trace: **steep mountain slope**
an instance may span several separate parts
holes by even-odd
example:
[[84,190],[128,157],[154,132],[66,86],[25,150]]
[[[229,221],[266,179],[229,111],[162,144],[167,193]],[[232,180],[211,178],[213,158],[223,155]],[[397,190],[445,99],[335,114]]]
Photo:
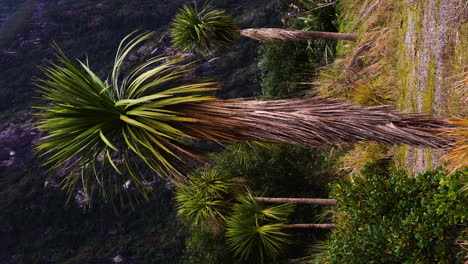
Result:
[[[170,21],[179,7],[188,1],[182,0],[160,1],[115,0],[93,1],[82,0],[78,1],[60,0],[40,0],[24,2],[27,7],[32,10],[24,10],[24,5],[17,5],[16,13],[8,16],[12,20],[8,20],[3,23],[8,25],[8,34],[16,37],[8,37],[1,46],[0,67],[0,111],[15,105],[29,105],[34,94],[31,76],[41,76],[36,66],[44,64],[52,58],[52,52],[51,44],[54,40],[69,56],[84,59],[89,56],[91,67],[95,69],[105,77],[107,73],[119,42],[124,36],[137,29],[144,31],[150,30],[158,32],[162,39],[157,45],[166,48],[168,44],[164,37],[168,30]],[[226,83],[224,91],[221,95],[233,97],[240,96],[251,96],[256,72],[254,60],[258,43],[254,41],[242,40],[233,52],[211,61],[202,68],[203,72],[208,72]],[[246,1],[242,5],[236,1],[219,1],[218,7],[227,9],[241,23],[241,27],[262,26],[273,26],[281,21],[275,11],[274,2],[267,5],[260,5],[260,1]],[[234,88],[233,79],[243,80],[235,84],[238,88]],[[163,48],[151,55],[158,55]],[[261,12],[255,11],[261,6]]]
[[[54,40],[69,56],[84,60],[88,55],[91,68],[105,78],[109,71],[120,39],[135,29],[158,32],[158,37],[140,49],[132,58],[139,59],[146,56],[173,54],[168,33],[170,20],[185,0],[105,0],[101,1],[75,0],[53,0],[11,1],[0,1],[0,17],[3,28],[0,33],[0,263],[112,263],[122,257],[124,263],[177,263],[184,245],[184,233],[175,222],[171,194],[163,183],[154,183],[155,194],[150,200],[137,205],[133,210],[128,203],[120,207],[117,214],[110,204],[102,204],[85,213],[79,203],[84,199],[78,192],[65,207],[66,197],[58,185],[62,173],[51,174],[39,167],[40,160],[33,153],[33,145],[42,135],[33,127],[34,117],[30,105],[41,105],[34,90],[33,77],[41,77],[38,65],[44,65],[54,60],[51,44]],[[232,52],[207,61],[202,58],[191,57],[202,61],[197,69],[197,76],[209,76],[225,83],[218,95],[224,97],[253,96],[255,91],[257,74],[256,60],[258,42],[242,39]],[[212,2],[218,7],[227,9],[241,23],[241,27],[261,27],[278,25],[280,21],[274,2],[266,5],[261,1],[247,1],[221,0]]]

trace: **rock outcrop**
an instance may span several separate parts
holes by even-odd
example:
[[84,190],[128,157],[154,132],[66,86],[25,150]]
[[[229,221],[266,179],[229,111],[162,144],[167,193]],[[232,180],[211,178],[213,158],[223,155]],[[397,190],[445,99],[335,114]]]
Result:
[[33,145],[38,142],[43,133],[36,129],[34,123],[36,117],[32,115],[32,111],[25,111],[18,113],[11,119],[0,125],[0,176],[6,172],[22,166],[25,160],[30,159],[33,155]]

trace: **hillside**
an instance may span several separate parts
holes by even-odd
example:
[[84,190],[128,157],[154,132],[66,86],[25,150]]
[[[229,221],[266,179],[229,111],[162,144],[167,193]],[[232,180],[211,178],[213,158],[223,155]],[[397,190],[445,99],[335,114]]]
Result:
[[[131,264],[147,263],[188,264],[208,263],[212,264],[361,263],[463,263],[466,259],[466,213],[468,171],[463,169],[451,174],[444,170],[442,157],[447,151],[411,147],[403,144],[389,145],[365,141],[353,145],[309,147],[275,142],[242,141],[238,144],[198,140],[193,144],[208,160],[204,168],[198,168],[190,175],[191,179],[207,172],[217,172],[235,182],[235,186],[256,196],[333,199],[336,206],[328,207],[306,204],[296,205],[293,211],[271,222],[282,224],[333,224],[335,229],[290,229],[286,235],[288,242],[274,257],[239,259],[226,235],[231,215],[223,226],[209,221],[200,229],[178,217],[177,184],[190,184],[192,180],[175,183],[141,169],[151,194],[145,201],[131,184],[114,185],[116,192],[125,195],[104,199],[96,193],[90,195],[80,183],[68,195],[61,182],[69,172],[64,166],[52,171],[39,165],[45,160],[33,150],[47,133],[35,128],[38,110],[31,107],[46,105],[35,90],[34,81],[45,76],[39,67],[56,62],[52,45],[54,41],[71,58],[89,61],[90,68],[104,80],[111,69],[120,39],[135,30],[156,32],[156,36],[137,48],[129,57],[130,63],[142,62],[151,57],[179,54],[172,48],[170,22],[183,3],[205,1],[169,0],[26,0],[22,1],[0,0],[0,263]],[[295,99],[319,96],[340,99],[359,105],[370,106],[387,105],[406,113],[420,113],[445,118],[463,117],[467,116],[468,14],[467,3],[463,0],[342,0],[338,1],[278,0],[212,0],[213,5],[228,11],[240,24],[240,28],[277,27],[281,28],[353,33],[358,36],[357,41],[326,40],[285,42],[263,42],[241,37],[231,51],[208,58],[189,53],[184,55],[195,65],[194,79],[208,78],[221,83],[216,96],[223,99],[253,97],[259,100]],[[224,210],[233,214],[244,193],[222,202],[233,207]],[[252,127],[261,123],[250,119]]]
[[[32,148],[44,134],[36,130],[33,123],[36,119],[30,107],[40,105],[33,83],[35,78],[42,78],[39,65],[46,66],[53,57],[52,41],[56,42],[71,58],[89,59],[92,68],[102,75],[110,69],[117,46],[122,37],[137,29],[144,31],[156,31],[158,35],[151,43],[141,49],[138,56],[156,55],[170,55],[174,53],[170,46],[168,34],[169,23],[177,10],[186,1],[69,1],[41,0],[37,1],[0,1],[0,122],[0,207],[2,211],[0,215],[0,263],[114,263],[114,257],[123,256],[125,263],[175,263],[181,257],[184,246],[185,230],[174,221],[175,213],[172,204],[172,195],[163,183],[155,183],[156,195],[134,208],[129,205],[118,206],[117,212],[109,203],[96,206],[89,212],[82,208],[82,197],[78,192],[67,205],[67,196],[57,185],[64,172],[47,173],[46,169],[38,168],[40,161],[34,154]],[[214,78],[224,84],[218,95],[222,97],[234,97],[251,96],[258,90],[256,61],[258,42],[246,40],[242,42],[232,52],[208,61],[198,57],[191,58],[204,60],[197,69],[197,76]],[[246,1],[241,5],[236,1],[214,1],[218,7],[227,9],[245,27],[279,25],[277,6],[273,3],[266,6],[257,1]]]

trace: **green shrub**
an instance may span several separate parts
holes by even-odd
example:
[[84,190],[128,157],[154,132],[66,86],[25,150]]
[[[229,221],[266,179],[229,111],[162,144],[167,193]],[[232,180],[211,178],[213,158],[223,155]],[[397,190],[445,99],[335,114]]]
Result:
[[[277,99],[298,96],[298,94],[310,88],[308,81],[312,80],[313,76],[317,69],[332,62],[336,48],[336,40],[329,40],[321,39],[316,41],[272,42],[267,42],[262,45],[259,50],[258,63],[261,76],[260,83],[264,99]],[[336,17],[335,9],[332,7],[328,7],[309,13],[305,13],[304,16],[294,17],[283,21],[286,28],[304,30],[333,32],[337,31],[334,21]],[[303,1],[297,5],[299,5],[297,13],[317,7],[315,3],[310,3]],[[290,1],[278,1],[279,9],[285,12],[290,11]]]
[[228,250],[223,241],[223,237],[216,237],[212,235],[214,234],[204,232],[200,230],[192,230],[189,232],[189,236],[186,240],[185,244],[186,246],[181,260],[181,264],[197,264],[201,263],[220,264],[227,264],[234,263],[231,254]]
[[423,173],[415,177],[409,177],[404,171],[400,170],[389,173],[384,170],[385,166],[381,163],[376,166],[366,166],[362,173],[366,177],[359,177],[355,176],[337,183],[333,188],[332,195],[338,201],[336,210],[340,213],[336,216],[337,226],[327,242],[325,251],[321,254],[316,263],[347,263],[351,264],[372,263],[456,263],[456,250],[460,249],[455,242],[466,221],[468,214],[466,207],[468,200],[466,194],[460,190],[467,179],[468,170],[460,171],[451,175],[447,175],[440,169]]
[[[249,148],[244,149],[245,153],[240,156],[238,152],[228,151],[213,155],[214,160],[216,164],[216,168],[233,177],[240,177],[248,180],[248,186],[253,190],[256,195],[261,195],[275,197],[327,197],[328,193],[327,183],[333,180],[336,176],[333,171],[334,155],[332,149],[319,150],[305,147],[301,147],[289,145],[279,145],[272,149],[254,145]],[[249,166],[245,167],[244,155],[249,157]]]

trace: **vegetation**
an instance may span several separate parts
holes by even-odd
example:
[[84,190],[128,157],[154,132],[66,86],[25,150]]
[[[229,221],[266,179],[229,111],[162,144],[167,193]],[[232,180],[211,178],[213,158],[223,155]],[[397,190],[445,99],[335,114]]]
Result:
[[157,263],[173,264],[178,262],[184,250],[184,229],[176,220],[176,214],[171,191],[164,187],[164,183],[158,183],[155,187],[155,192],[146,200],[132,206],[127,202],[116,208],[109,203],[95,203],[92,209],[84,211],[79,205],[79,199],[75,198],[65,207],[66,194],[56,187],[56,182],[60,180],[59,176],[47,174],[44,169],[35,167],[37,163],[34,159],[29,159],[24,167],[1,177],[0,182],[0,220],[2,224],[2,234],[0,238],[0,248],[5,257],[3,263],[63,263],[72,264],[77,263],[111,263],[113,258],[120,254],[125,261],[132,261],[144,264]]
[[[404,115],[384,107],[360,107],[329,99],[316,98],[296,100],[262,101],[237,99],[221,101],[203,93],[214,90],[217,84],[212,82],[194,82],[182,77],[192,70],[181,63],[183,58],[152,58],[138,65],[119,79],[125,59],[138,44],[150,37],[152,33],[144,33],[128,41],[130,35],[121,42],[109,80],[103,81],[83,63],[75,64],[58,49],[57,57],[64,66],[53,65],[42,69],[47,79],[39,79],[39,91],[52,105],[41,107],[39,130],[50,132],[36,148],[49,158],[43,165],[52,164],[51,169],[56,169],[70,162],[66,166],[70,171],[64,182],[64,187],[69,189],[70,196],[77,183],[81,180],[85,193],[93,192],[92,188],[98,185],[100,192],[113,185],[117,191],[128,180],[120,175],[128,175],[131,182],[141,193],[146,194],[145,180],[138,171],[139,163],[144,163],[156,175],[177,179],[181,177],[187,161],[200,161],[189,149],[190,139],[201,138],[217,141],[235,141],[256,140],[318,147],[324,144],[346,144],[367,139],[391,144],[400,142],[425,147],[442,148],[451,143],[450,138],[439,135],[439,129],[449,125],[443,120],[428,116]],[[115,171],[107,172],[105,167],[112,167]]]
[[188,183],[181,183],[177,184],[176,196],[178,215],[179,219],[188,226],[216,233],[223,231],[225,225],[228,217],[232,212],[232,206],[235,201],[244,191],[239,180],[231,176],[221,173],[215,169],[202,171],[191,176]]
[[229,264],[236,263],[236,258],[234,258],[232,253],[224,242],[224,237],[216,236],[211,233],[207,233],[202,231],[198,229],[194,229],[189,231],[189,235],[185,243],[185,249],[182,256],[181,261],[182,264],[197,264],[201,263],[220,264]]
[[[261,2],[249,1],[241,8],[224,0],[212,1],[215,6],[227,7],[242,28],[255,26],[261,19],[279,20],[275,7],[281,8],[283,26],[300,31],[249,29],[237,32],[237,25],[225,12],[203,6],[204,21],[193,8],[184,7],[173,23],[173,44],[197,42],[180,48],[183,52],[194,50],[208,57],[216,54],[219,49],[234,47],[234,52],[204,63],[195,70],[180,57],[152,57],[162,51],[173,53],[163,35],[157,42],[150,33],[124,38],[112,67],[110,58],[113,54],[110,43],[135,25],[164,31],[171,16],[165,8],[175,10],[183,3],[178,0],[144,6],[157,13],[135,10],[133,0],[115,0],[113,7],[98,6],[107,10],[102,27],[88,28],[90,15],[97,6],[89,1],[75,1],[69,8],[79,10],[73,23],[57,23],[61,31],[72,31],[68,37],[56,37],[67,54],[82,58],[85,50],[98,55],[92,60],[73,61],[57,48],[58,63],[41,69],[46,76],[38,81],[40,91],[50,104],[41,108],[38,114],[42,119],[40,128],[52,134],[43,138],[38,147],[52,169],[47,173],[31,161],[20,169],[0,167],[0,248],[4,249],[7,263],[106,263],[122,257],[124,263],[256,263],[463,263],[465,254],[467,189],[466,148],[466,120],[447,121],[428,116],[400,114],[380,104],[390,104],[412,112],[418,109],[412,96],[409,64],[403,59],[405,16],[418,9],[392,1],[340,0],[341,14],[337,17],[332,0],[320,3],[303,0]],[[450,171],[439,169],[414,176],[400,169],[392,169],[392,155],[400,153],[387,144],[398,142],[441,149],[455,142],[455,147],[445,156]],[[336,32],[335,21],[340,31],[359,32],[359,39],[356,43],[327,40],[296,42],[262,43],[257,62],[251,59],[258,44],[248,40],[235,47],[234,42],[239,34],[263,40],[283,40],[286,33],[294,40],[312,30]],[[0,76],[9,76],[19,69],[27,71],[21,56],[44,58],[26,41],[19,55],[2,56]],[[436,62],[430,57],[426,90],[422,91],[422,110],[442,114],[434,110]],[[249,99],[216,100],[212,94],[239,97],[238,90],[250,90],[258,65],[263,102]],[[270,205],[263,202],[278,201],[271,197],[319,197],[334,207],[324,211],[313,203]],[[1,77],[0,109],[24,96],[10,96],[13,87],[21,84]],[[237,91],[213,91],[219,84],[194,78],[213,74]],[[310,83],[315,83],[307,94],[342,98],[368,107],[360,107],[332,99],[302,98]],[[44,15],[61,21],[70,20],[62,5]],[[80,207],[90,198],[103,193],[107,200],[83,211]],[[226,148],[205,146],[199,138],[230,145]],[[462,101],[462,81],[449,101]],[[195,147],[200,145],[216,153],[199,157]],[[12,32],[31,22],[25,13],[20,13],[19,28],[11,28]],[[58,188],[61,180],[69,191],[67,208],[62,204],[67,198]],[[130,201],[142,192],[148,200],[135,205]],[[207,165],[192,176],[187,173],[200,164]],[[0,121],[12,119],[9,112],[1,112]],[[454,53],[464,54],[459,44],[453,43]],[[460,114],[465,110],[455,104],[449,108]],[[346,145],[338,150],[323,146],[330,144]],[[176,30],[193,23],[198,28],[186,27],[186,33]],[[303,233],[294,230],[305,227],[315,228]],[[218,27],[227,33],[213,37]],[[185,229],[177,224],[176,218],[190,228]],[[464,67],[457,66],[449,69],[455,73]],[[289,224],[311,222],[336,224]],[[77,41],[66,44],[70,35]],[[156,41],[141,46],[149,38]],[[382,142],[362,143],[364,139]],[[323,228],[336,228],[331,233]],[[448,131],[439,135],[441,127]],[[214,22],[222,16],[224,22]]]
[[[286,228],[330,228],[334,225],[306,224],[285,224],[286,218],[293,210],[293,204],[287,202],[301,203],[317,205],[334,205],[337,201],[330,199],[309,199],[305,198],[299,199],[254,197],[245,185],[245,180],[226,175],[214,168],[209,170],[205,170],[191,176],[187,183],[178,183],[176,193],[176,199],[179,219],[188,226],[218,235],[225,233],[228,244],[234,252],[243,261],[249,260],[253,263],[264,262],[265,257],[274,258],[279,254],[279,250],[289,243],[288,234],[282,231]],[[262,206],[258,202],[274,202],[283,204],[271,206]]]
[[174,48],[184,52],[193,52],[204,55],[207,57],[214,55],[219,51],[231,48],[234,44],[236,39],[238,27],[237,23],[227,14],[224,11],[215,9],[209,5],[205,5],[199,12],[196,8],[185,5],[175,17],[172,26],[172,41]]
[[[240,155],[237,146],[234,150],[228,149],[221,153],[212,155],[215,161],[215,170],[231,177],[222,178],[228,180],[233,180],[239,184],[248,185],[254,195],[258,196],[279,197],[327,197],[327,185],[335,176],[332,170],[333,154],[328,151],[320,151],[308,148],[289,146],[277,146],[273,149],[251,144],[243,148],[242,156]],[[195,243],[187,244],[186,252],[192,261],[186,263],[199,263],[204,260],[203,254],[215,255],[220,257],[225,256],[226,261],[245,263],[246,262],[228,255],[229,249],[225,247],[226,241],[220,238],[214,238],[208,234],[202,236],[197,232],[191,232],[189,241],[200,239],[200,248]],[[283,223],[281,232],[289,234],[288,238],[294,246],[282,247],[280,256],[276,259],[268,258],[268,263],[281,263],[284,256],[295,257],[302,257],[306,252],[306,247],[315,242],[325,234],[326,230],[311,229],[306,232],[296,232],[292,229],[287,229],[287,224]],[[294,212],[288,218],[288,223],[319,223],[325,220],[317,216],[324,210],[316,206],[296,204]],[[240,227],[251,226],[251,237],[255,242],[256,232],[258,228],[237,219]],[[250,203],[255,203],[257,208],[269,208],[266,204],[254,202],[259,198],[255,197]],[[258,255],[253,254],[248,263],[258,263]],[[224,250],[218,252],[210,251],[213,247],[206,243],[217,244],[216,248]],[[222,199],[231,203],[231,209],[234,204],[240,204],[236,200]],[[249,166],[245,166],[245,157],[249,157]],[[276,225],[282,222],[267,222],[266,225],[272,224]],[[198,182],[198,177],[194,177],[194,183]],[[232,208],[229,213],[234,216]],[[219,181],[212,181],[218,185]],[[225,263],[221,261],[215,263]]]
[[[157,32],[157,37],[143,49],[131,55],[132,59],[148,56],[150,52],[156,52],[150,56],[163,55],[170,45],[168,34],[169,24],[179,9],[187,0],[159,1],[146,2],[143,8],[140,0],[113,0],[111,4],[93,1],[77,0],[77,1],[56,3],[47,1],[30,16],[24,16],[24,30],[19,30],[9,45],[8,50],[4,50],[0,58],[0,111],[6,111],[15,106],[23,110],[44,103],[38,97],[30,76],[44,77],[37,65],[43,65],[53,58],[53,51],[50,44],[55,41],[69,58],[78,58],[85,62],[87,54],[90,58],[89,66],[100,78],[105,78],[112,69],[116,46],[125,36],[136,29]],[[197,71],[197,76],[213,78],[218,81],[223,81],[223,89],[217,92],[217,95],[224,98],[245,97],[253,95],[253,90],[258,90],[253,80],[258,76],[254,61],[258,45],[257,41],[244,41],[236,46],[229,55],[218,59],[202,71]],[[279,24],[278,13],[275,2],[264,3],[258,0],[252,0],[239,5],[228,1],[213,1],[217,8],[228,9],[234,18],[239,21],[242,27],[273,27]],[[26,1],[4,0],[4,4],[18,6]],[[257,13],[252,19],[246,20],[241,19],[252,13]],[[14,26],[7,29],[9,30],[22,28]],[[10,15],[2,9],[2,15]],[[26,5],[31,8],[37,5]]]
[[[260,71],[261,77],[262,98],[270,100],[273,99],[281,99],[295,97],[301,97],[308,89],[310,92],[310,83],[306,80],[317,73],[318,69],[332,62],[335,52],[336,40],[326,39],[322,39],[314,41],[290,42],[265,42],[260,46],[258,60],[258,66]],[[307,13],[295,19],[290,18],[283,20],[283,24],[289,28],[305,30],[315,30],[333,32],[337,31],[335,23],[335,9],[331,6]],[[304,12],[316,7],[314,3],[304,2],[297,5],[297,12]],[[291,12],[288,5],[279,7],[286,12]]]
[[442,157],[448,162],[447,166],[450,172],[454,172],[460,169],[467,168],[468,166],[468,119],[459,119],[461,120],[451,121],[459,125],[457,127],[450,129],[445,132],[455,138],[456,143],[454,147],[449,151]]
[[293,204],[283,204],[267,207],[262,207],[256,202],[250,193],[248,196],[239,198],[239,203],[234,205],[233,213],[228,221],[226,233],[227,242],[237,256],[242,260],[249,260],[253,263],[264,263],[266,258],[273,258],[278,256],[281,249],[289,243],[288,234],[284,232],[284,226],[283,224],[286,220],[288,215],[293,211]]
[[[121,186],[125,184],[127,175],[141,193],[146,194],[145,181],[139,168],[139,163],[144,162],[151,171],[162,176],[181,177],[181,171],[185,167],[181,157],[192,159],[194,155],[185,150],[190,136],[169,123],[174,122],[196,122],[195,118],[190,118],[176,110],[181,105],[214,99],[197,93],[214,90],[214,83],[181,84],[179,79],[191,70],[176,65],[181,62],[182,58],[153,58],[129,71],[120,79],[123,61],[134,47],[152,35],[152,33],[142,34],[127,42],[125,37],[118,49],[110,80],[103,81],[92,72],[82,61],[79,66],[66,57],[59,49],[57,57],[64,67],[55,65],[43,69],[49,80],[39,80],[39,87],[44,99],[48,100],[53,105],[38,108],[46,111],[40,113],[39,129],[51,133],[36,147],[44,155],[50,154],[44,165],[52,164],[51,169],[56,169],[73,160],[71,164],[65,165],[71,169],[63,185],[72,193],[80,179],[86,191],[97,185],[103,190],[110,186]],[[114,171],[106,172],[106,167],[112,167]]]
[[356,40],[357,35],[327,32],[316,32],[304,30],[290,30],[274,28],[246,29],[238,30],[236,22],[222,10],[215,9],[210,5],[206,5],[199,11],[196,6],[187,6],[182,8],[176,16],[172,25],[173,35],[172,34],[174,47],[183,52],[189,51],[205,55],[212,55],[221,50],[225,50],[233,46],[237,34],[258,40],[265,41],[286,41],[315,40],[323,38],[347,40]]
[[[337,226],[326,244],[325,250],[314,263],[456,263],[457,255],[455,240],[463,234],[463,228],[468,217],[465,206],[468,201],[466,192],[460,191],[468,176],[468,170],[462,170],[450,175],[441,170],[430,171],[420,174],[415,178],[410,177],[402,170],[397,170],[389,173],[382,161],[376,164],[366,166],[362,173],[363,177],[354,176],[349,179],[344,179],[333,185],[332,195],[338,202],[336,209],[339,213],[336,217]],[[462,253],[457,257],[462,264]]]

